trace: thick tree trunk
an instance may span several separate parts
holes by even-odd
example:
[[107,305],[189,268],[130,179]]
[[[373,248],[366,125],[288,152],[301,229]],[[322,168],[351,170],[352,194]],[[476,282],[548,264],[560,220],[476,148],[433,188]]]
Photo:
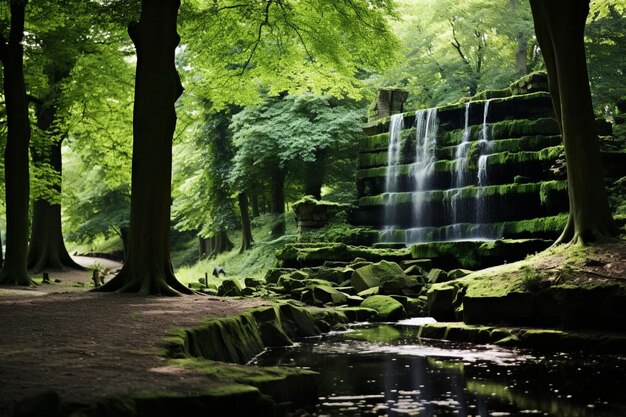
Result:
[[242,241],[239,253],[242,253],[246,250],[250,248],[253,241],[251,230],[250,218],[249,214],[248,203],[248,198],[246,192],[238,193],[238,200],[240,212],[242,233]]
[[139,22],[129,24],[129,33],[137,51],[137,61],[133,129],[133,154],[129,252],[127,261],[118,275],[96,291],[138,292],[142,294],[175,295],[192,292],[175,278],[170,257],[170,219],[172,152],[172,141],[176,123],[175,103],[183,91],[175,65],[175,50],[181,39],[176,31],[177,17],[180,0],[142,0],[142,8]]
[[0,284],[29,285],[33,283],[27,272],[29,187],[29,156],[30,128],[23,70],[23,47],[21,43],[23,38],[26,0],[10,0],[11,24],[8,42],[0,38],[0,58],[3,63],[4,91],[7,116],[7,141],[5,149],[6,215],[7,222],[6,239],[6,257],[0,275]]
[[277,215],[277,220],[271,231],[273,237],[278,237],[284,235],[286,228],[284,215],[285,211],[285,199],[284,192],[285,172],[276,163],[276,167],[271,171],[271,202],[270,207],[273,214]]
[[596,132],[585,56],[584,39],[584,28],[589,9],[589,0],[531,0],[531,5],[537,38],[542,51],[548,72],[551,93],[556,114],[562,133],[566,156],[570,210],[568,224],[556,243],[589,243],[603,238],[617,235],[617,229],[612,218],[603,179],[598,137]]
[[[42,199],[38,199],[33,204],[33,216],[27,266],[34,272],[40,272],[46,269],[57,269],[61,270],[69,268],[84,269],[71,258],[64,243],[61,224],[61,204],[54,204]],[[62,171],[61,140],[53,142],[49,149],[43,152],[35,150],[31,153],[35,164],[42,163],[47,159],[54,170],[61,178]],[[40,114],[51,110],[38,109],[38,124],[41,129],[46,132],[50,129],[54,117],[45,117]],[[61,194],[61,185],[59,184],[55,191]]]

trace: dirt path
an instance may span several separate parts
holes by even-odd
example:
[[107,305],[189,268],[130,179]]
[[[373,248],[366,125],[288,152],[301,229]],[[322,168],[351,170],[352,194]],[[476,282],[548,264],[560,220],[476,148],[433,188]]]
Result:
[[167,297],[143,297],[135,295],[90,293],[78,283],[90,283],[91,271],[52,273],[51,277],[61,279],[61,284],[42,285],[34,289],[16,289],[12,287],[0,287],[0,416],[10,415],[10,410],[19,399],[50,390],[58,392],[65,401],[91,401],[111,394],[161,390],[184,393],[196,392],[212,383],[206,377],[181,368],[168,366],[166,360],[157,355],[161,340],[169,328],[190,326],[205,317],[231,315],[264,303],[256,300],[237,300],[205,296]]

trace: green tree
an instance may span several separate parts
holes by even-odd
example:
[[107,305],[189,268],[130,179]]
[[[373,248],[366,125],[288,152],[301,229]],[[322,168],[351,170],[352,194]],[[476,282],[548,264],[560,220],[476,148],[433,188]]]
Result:
[[472,0],[460,2],[449,0],[419,0],[404,2],[401,11],[404,19],[394,26],[403,46],[403,58],[390,70],[372,77],[370,81],[376,89],[382,86],[400,86],[410,92],[407,107],[420,108],[442,105],[457,101],[460,97],[472,95],[481,90],[504,88],[523,73],[535,70],[539,64],[534,46],[532,18],[528,2],[513,0],[490,1],[486,0]]
[[567,165],[570,212],[568,222],[557,243],[587,243],[617,235],[617,229],[613,221],[603,180],[598,137],[596,131],[585,55],[584,34],[585,25],[589,10],[589,0],[531,0],[531,4],[537,37],[547,67],[551,94],[557,120],[560,126],[564,142]]
[[6,247],[6,257],[0,275],[0,284],[31,285],[32,281],[26,271],[28,241],[29,163],[28,150],[30,139],[30,126],[24,78],[23,54],[23,44],[26,0],[10,0],[9,4],[10,8],[10,27],[7,39],[4,33],[0,33],[0,60],[3,65],[3,80],[7,121],[7,140],[5,150],[5,183],[7,224]]
[[174,295],[191,292],[175,278],[170,257],[170,216],[172,153],[172,140],[176,124],[175,103],[183,91],[174,60],[175,51],[180,39],[176,29],[179,0],[142,0],[140,20],[129,25],[129,33],[137,51],[137,61],[133,126],[133,148],[129,247],[127,260],[119,274],[96,291],[138,292],[142,294]]
[[[232,127],[234,134],[234,142],[237,149],[232,176],[232,180],[245,188],[254,186],[254,179],[261,177],[270,178],[271,211],[281,218],[285,211],[285,181],[289,172],[303,184],[305,193],[321,199],[321,188],[328,180],[328,174],[338,161],[356,154],[355,150],[359,142],[363,112],[357,109],[354,103],[308,93],[300,95],[290,95],[278,100],[269,100],[265,106],[248,107],[233,117]],[[284,220],[279,221],[273,231],[274,236],[278,236],[284,233]]]
[[[230,120],[230,109],[217,112],[206,111],[197,127],[187,137],[187,141],[176,146],[175,159],[180,166],[175,174],[175,178],[184,178],[184,181],[177,185],[174,196],[173,213],[177,229],[198,231],[201,244],[201,254],[210,257],[232,249],[233,245],[228,236],[227,231],[233,229],[237,223],[234,207],[234,198],[228,182],[233,154],[231,133],[227,130]],[[201,103],[203,108],[208,108],[207,103]]]

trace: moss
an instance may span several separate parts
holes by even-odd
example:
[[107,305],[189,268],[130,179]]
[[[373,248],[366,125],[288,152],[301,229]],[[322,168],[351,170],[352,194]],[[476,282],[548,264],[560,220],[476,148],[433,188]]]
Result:
[[368,265],[355,269],[351,277],[351,285],[359,292],[366,290],[373,287],[379,286],[386,281],[396,278],[406,278],[406,276],[398,264],[382,260],[378,263]]
[[383,249],[355,246],[347,245],[339,243],[321,243],[316,244],[288,244],[275,253],[279,263],[284,266],[293,266],[297,267],[321,265],[326,261],[344,261],[348,262],[358,258],[362,258],[369,261],[379,261],[382,259],[387,259],[393,261],[398,261],[410,259],[410,253],[408,249]]
[[362,307],[369,308],[377,311],[383,321],[395,321],[404,317],[405,315],[405,310],[401,303],[388,296],[382,295],[373,295],[373,296],[366,298],[361,305]]

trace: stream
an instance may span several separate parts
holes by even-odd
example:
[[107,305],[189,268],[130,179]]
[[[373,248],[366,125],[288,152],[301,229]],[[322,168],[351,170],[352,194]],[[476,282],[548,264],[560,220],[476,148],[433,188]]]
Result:
[[577,353],[541,353],[528,350],[502,348],[491,345],[477,345],[417,338],[416,322],[392,324],[360,325],[343,332],[332,332],[320,338],[308,339],[288,348],[271,348],[254,360],[257,365],[296,366],[320,372],[318,387],[319,402],[311,414],[318,416],[455,416],[460,417],[481,416],[514,416],[611,417],[626,416],[626,356],[581,354]]

